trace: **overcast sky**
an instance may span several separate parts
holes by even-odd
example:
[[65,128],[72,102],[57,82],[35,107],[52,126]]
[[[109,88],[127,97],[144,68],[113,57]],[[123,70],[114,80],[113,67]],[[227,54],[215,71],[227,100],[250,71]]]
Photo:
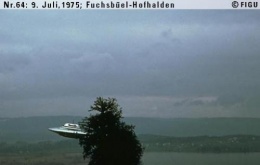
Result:
[[89,11],[18,11],[7,11],[1,10],[0,18],[0,117],[14,117],[52,115],[63,115],[86,116],[90,106],[97,96],[117,98],[119,103],[123,108],[123,116],[164,117],[260,117],[260,12],[251,10],[244,11],[240,10],[182,10],[176,11],[151,10],[147,11],[137,10],[131,10],[107,11],[103,10]]

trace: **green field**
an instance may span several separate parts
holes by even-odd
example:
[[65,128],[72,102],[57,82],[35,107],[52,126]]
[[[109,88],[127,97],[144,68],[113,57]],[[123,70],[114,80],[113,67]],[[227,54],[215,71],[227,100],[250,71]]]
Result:
[[[159,152],[145,152],[143,158],[143,165],[259,165],[260,161],[260,153],[252,153],[248,154],[238,153],[213,154],[191,153],[183,153],[165,152],[167,153]],[[24,154],[20,155],[19,154],[7,155],[0,155],[0,164],[3,165],[81,165],[86,164],[89,162],[83,159],[81,153],[65,153],[61,154],[57,153],[55,154],[33,155],[28,155]]]
[[86,164],[89,162],[88,161],[83,159],[81,154],[79,153],[66,153],[58,154],[60,153],[57,153],[53,154],[45,154],[41,155],[31,154],[5,154],[0,155],[0,164],[3,165],[79,165]]
[[260,161],[260,153],[253,153],[247,154],[239,153],[219,154],[211,154],[191,153],[178,153],[168,152],[166,153],[145,153],[143,159],[143,161],[144,165],[259,165]]

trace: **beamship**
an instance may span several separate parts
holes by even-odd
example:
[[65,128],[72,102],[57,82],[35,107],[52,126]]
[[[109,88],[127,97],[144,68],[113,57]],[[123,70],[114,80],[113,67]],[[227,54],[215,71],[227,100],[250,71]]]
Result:
[[133,1],[132,6],[134,8],[142,8],[146,9],[144,8],[150,9],[148,8],[161,9],[167,9],[174,8],[174,3],[166,3],[163,1],[159,2],[161,1],[153,2],[155,3],[151,3],[148,1],[141,2],[135,1]]

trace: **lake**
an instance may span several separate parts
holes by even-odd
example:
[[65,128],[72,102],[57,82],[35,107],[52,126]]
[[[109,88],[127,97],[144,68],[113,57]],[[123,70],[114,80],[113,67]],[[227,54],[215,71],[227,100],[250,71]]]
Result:
[[170,152],[166,153],[162,152],[163,153],[153,152],[148,152],[143,154],[143,165],[259,165],[260,163],[260,153],[223,153],[219,154],[199,153],[176,153]]

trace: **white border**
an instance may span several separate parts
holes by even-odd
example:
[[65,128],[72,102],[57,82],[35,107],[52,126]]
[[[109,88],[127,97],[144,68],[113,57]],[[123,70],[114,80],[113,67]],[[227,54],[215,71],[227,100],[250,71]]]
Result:
[[[54,10],[63,9],[86,9],[90,10],[95,9],[95,10],[100,9],[127,9],[125,10],[132,9],[160,9],[160,10],[164,9],[168,10],[181,9],[260,9],[260,0],[247,0],[243,1],[237,0],[215,0],[217,1],[211,0],[55,0],[13,0],[1,0],[0,5],[0,9],[16,10],[27,9],[56,9]],[[74,8],[68,7],[72,5],[65,5],[63,4],[74,2]],[[51,8],[44,8],[45,3],[51,4]],[[92,8],[91,5],[86,4],[95,4],[96,7]],[[169,8],[165,4],[172,4]],[[134,3],[138,3],[139,5],[133,6]],[[102,2],[103,7],[100,7]],[[174,7],[171,6],[174,4]],[[114,3],[114,8],[113,6]]]

